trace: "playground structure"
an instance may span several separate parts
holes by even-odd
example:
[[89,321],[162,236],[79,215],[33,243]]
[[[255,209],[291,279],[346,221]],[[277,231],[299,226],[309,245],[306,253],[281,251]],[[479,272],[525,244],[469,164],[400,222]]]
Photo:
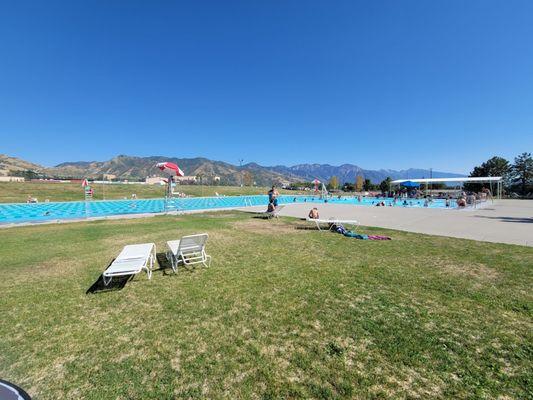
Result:
[[328,192],[326,187],[323,182],[322,182],[316,178],[312,181],[315,187],[314,193],[315,191],[315,195],[317,195],[321,198],[325,198],[328,196]]

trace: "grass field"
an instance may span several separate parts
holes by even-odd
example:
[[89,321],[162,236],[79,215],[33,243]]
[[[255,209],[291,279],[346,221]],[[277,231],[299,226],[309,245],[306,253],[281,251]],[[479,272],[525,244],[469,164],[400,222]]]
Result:
[[[10,228],[0,230],[0,294],[0,376],[26,388],[37,399],[161,399],[184,398],[273,399],[277,398],[430,399],[524,399],[533,397],[532,345],[533,341],[532,294],[533,248],[495,244],[367,228],[361,231],[393,236],[389,242],[362,241],[305,228],[305,222],[293,219],[261,220],[242,213],[227,212]],[[86,293],[125,243],[156,242],[161,264],[149,282],[144,274],[109,292]],[[213,256],[212,268],[182,269],[176,276],[169,271],[163,257],[165,241],[200,232],[209,232],[208,252]]]
[[[0,203],[9,203],[26,202],[28,195],[37,198],[41,203],[47,199],[51,201],[77,201],[84,200],[83,190],[80,184],[68,183],[54,183],[32,182],[17,183],[9,182],[0,182]],[[107,199],[121,199],[125,197],[130,198],[133,192],[139,198],[160,198],[165,196],[165,186],[155,185],[131,184],[130,185],[118,184],[110,184],[102,185],[96,184],[92,186],[94,190],[94,199],[98,200]],[[243,195],[266,194],[269,188],[259,187],[217,186],[191,185],[179,185],[176,190],[192,196],[215,196],[215,192],[221,195]],[[294,194],[297,192],[280,190],[280,193],[290,193]]]

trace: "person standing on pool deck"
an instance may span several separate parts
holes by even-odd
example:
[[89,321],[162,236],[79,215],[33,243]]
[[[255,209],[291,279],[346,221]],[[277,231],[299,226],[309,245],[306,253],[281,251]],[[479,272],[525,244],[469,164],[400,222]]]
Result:
[[278,204],[277,197],[279,196],[279,192],[276,190],[275,186],[272,186],[271,191],[270,189],[268,193],[269,199],[269,203],[273,203],[276,208]]

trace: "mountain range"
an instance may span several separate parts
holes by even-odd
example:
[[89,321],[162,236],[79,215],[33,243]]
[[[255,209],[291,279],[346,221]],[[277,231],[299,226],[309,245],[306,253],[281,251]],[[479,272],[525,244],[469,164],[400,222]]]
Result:
[[[185,174],[194,176],[203,175],[208,183],[214,177],[220,177],[220,184],[239,184],[244,175],[250,177],[258,185],[282,184],[301,181],[310,181],[316,178],[326,183],[332,176],[336,176],[341,183],[354,181],[359,174],[377,184],[387,177],[394,179],[410,178],[410,179],[430,177],[430,170],[413,168],[405,170],[391,170],[387,169],[373,170],[364,169],[356,165],[350,164],[343,164],[339,166],[334,166],[326,164],[302,164],[291,166],[262,166],[256,163],[250,163],[238,166],[221,161],[216,161],[203,158],[176,158],[160,156],[140,157],[120,155],[107,161],[85,161],[65,162],[52,167],[47,167],[5,155],[0,155],[0,175],[6,175],[22,171],[30,170],[47,177],[68,178],[100,178],[104,175],[118,179],[143,180],[147,177],[161,175],[160,171],[155,167],[155,163],[168,161],[178,164]],[[431,175],[436,178],[443,177],[460,177],[465,175],[438,171],[432,171]]]

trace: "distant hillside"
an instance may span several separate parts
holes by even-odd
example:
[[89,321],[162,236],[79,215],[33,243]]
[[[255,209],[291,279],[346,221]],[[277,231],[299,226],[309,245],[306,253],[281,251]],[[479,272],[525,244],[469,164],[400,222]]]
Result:
[[20,171],[31,170],[36,171],[42,169],[43,167],[37,164],[32,163],[15,157],[11,157],[0,153],[0,176],[7,176],[14,171]]
[[[326,164],[302,164],[289,167],[280,165],[269,167],[265,167],[255,163],[248,163],[241,167],[220,161],[215,161],[204,158],[176,158],[160,156],[140,157],[121,155],[107,161],[87,161],[65,162],[49,168],[4,155],[0,155],[0,173],[6,174],[10,170],[31,170],[50,176],[64,178],[101,178],[103,174],[116,176],[117,179],[144,180],[147,176],[161,175],[155,164],[159,162],[168,161],[176,163],[188,175],[196,176],[203,175],[206,182],[210,182],[213,177],[218,176],[221,184],[240,184],[245,172],[249,174],[254,182],[258,185],[280,184],[301,181],[310,181],[316,178],[326,183],[332,176],[337,176],[340,182],[354,182],[357,175],[361,175],[374,183],[378,183],[389,176],[393,179],[430,177],[430,172],[424,169],[392,170],[367,170],[352,164],[345,164],[338,166],[334,166]],[[433,171],[432,177],[459,177],[463,175],[437,171]]]
[[52,168],[46,169],[46,173],[55,176],[83,177],[98,178],[103,174],[114,175],[120,179],[143,180],[148,176],[161,175],[160,171],[155,167],[155,163],[168,161],[178,164],[186,175],[196,176],[202,175],[207,183],[214,177],[220,177],[220,184],[240,184],[243,175],[241,171],[249,171],[252,175],[253,180],[259,185],[268,185],[274,183],[288,183],[292,181],[279,173],[268,170],[255,164],[248,164],[242,168],[220,161],[215,161],[204,158],[176,158],[160,156],[142,157],[136,157],[121,155],[108,161],[102,162],[68,162],[62,163]]

